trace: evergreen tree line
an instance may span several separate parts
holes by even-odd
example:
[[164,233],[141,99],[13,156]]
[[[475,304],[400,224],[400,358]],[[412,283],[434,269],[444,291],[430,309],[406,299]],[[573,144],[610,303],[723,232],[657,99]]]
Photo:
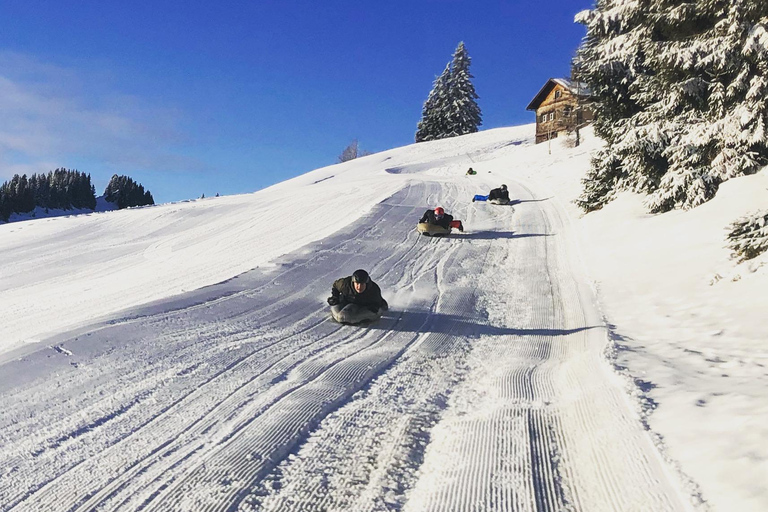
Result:
[[104,192],[104,196],[107,201],[114,203],[121,209],[128,207],[137,206],[154,205],[154,200],[151,193],[142,186],[127,176],[119,176],[113,175]]
[[576,17],[587,26],[587,34],[577,53],[575,65],[578,76],[589,85],[594,99],[595,133],[607,143],[593,158],[578,204],[586,211],[599,209],[613,198],[617,191],[630,190],[647,195],[647,206],[650,212],[663,212],[678,208],[689,209],[710,200],[723,182],[731,178],[756,172],[768,163],[768,2],[748,0],[652,0],[641,2],[628,2],[624,0],[597,0],[595,8]]
[[426,101],[423,106],[422,118],[418,124],[414,142],[430,141],[477,132],[479,127],[482,123],[481,111],[476,101],[478,97],[471,80],[473,77],[469,71],[471,60],[463,42],[460,42],[453,55],[452,61],[447,64],[443,72],[435,81]]
[[32,174],[28,179],[26,175],[16,175],[0,187],[0,219],[7,220],[12,213],[21,213],[30,212],[37,207],[60,209],[83,208],[94,209],[96,205],[95,190],[92,184],[90,175],[78,171],[60,168],[45,174]]
[[[0,220],[7,221],[12,213],[28,213],[39,207],[47,209],[95,209],[96,205],[95,188],[91,182],[90,174],[68,169],[60,168],[45,174],[32,174],[29,178],[25,175],[14,175],[12,179],[0,185]],[[151,194],[128,177],[113,175],[105,193],[110,190],[110,197],[105,198],[109,201],[117,203],[118,208],[150,204],[154,204]],[[116,182],[123,187],[115,186]]]

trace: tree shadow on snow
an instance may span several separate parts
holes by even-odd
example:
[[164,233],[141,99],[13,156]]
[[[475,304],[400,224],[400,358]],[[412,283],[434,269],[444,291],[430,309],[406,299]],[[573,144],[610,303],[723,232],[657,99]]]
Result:
[[586,326],[569,329],[553,329],[502,327],[490,325],[481,320],[456,315],[426,311],[408,311],[388,310],[380,320],[366,325],[367,328],[405,332],[438,333],[469,336],[524,336],[549,337],[564,336],[580,332],[605,327],[601,325]]

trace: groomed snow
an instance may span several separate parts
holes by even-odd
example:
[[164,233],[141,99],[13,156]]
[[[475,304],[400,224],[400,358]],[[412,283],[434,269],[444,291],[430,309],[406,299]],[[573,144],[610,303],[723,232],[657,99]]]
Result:
[[[317,170],[253,194],[0,225],[0,320],[4,332],[0,344],[0,510],[707,510],[768,510],[768,421],[768,357],[763,324],[768,257],[735,266],[724,247],[725,228],[731,221],[768,203],[767,171],[726,183],[715,200],[695,210],[655,216],[644,214],[640,198],[626,193],[602,210],[583,217],[573,204],[596,142],[590,135],[579,148],[531,143],[532,125],[400,148]],[[341,327],[328,319],[324,301],[333,279],[367,267],[393,308],[370,328]],[[412,228],[425,208],[440,204],[464,221],[467,232],[443,240],[420,237]],[[471,196],[507,182],[517,203],[504,207],[469,202]],[[470,164],[479,175],[464,175]]]

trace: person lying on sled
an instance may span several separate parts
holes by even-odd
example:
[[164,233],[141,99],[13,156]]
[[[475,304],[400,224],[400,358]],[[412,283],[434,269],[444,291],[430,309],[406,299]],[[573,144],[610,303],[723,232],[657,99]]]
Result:
[[508,204],[510,201],[508,190],[506,185],[502,183],[501,187],[491,190],[488,197],[488,201],[492,203],[499,204]]
[[442,207],[437,207],[434,209],[427,209],[418,223],[417,230],[423,234],[432,235],[438,235],[449,234],[452,228],[456,227],[460,231],[464,230],[462,222],[454,219],[452,215],[446,213]]
[[362,269],[358,269],[350,276],[338,279],[333,283],[331,294],[327,301],[331,309],[331,317],[339,323],[354,324],[362,322],[378,320],[384,311],[388,309],[388,303],[383,299],[379,286],[371,280],[368,273]]
[[507,204],[510,202],[508,190],[506,185],[502,184],[500,188],[492,189],[489,194],[490,195],[485,196],[481,195],[475,195],[472,200],[473,202],[478,201],[488,201],[494,204]]

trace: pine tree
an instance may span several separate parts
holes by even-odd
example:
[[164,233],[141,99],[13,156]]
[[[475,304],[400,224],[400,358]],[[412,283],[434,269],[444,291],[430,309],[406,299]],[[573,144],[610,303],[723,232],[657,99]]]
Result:
[[[663,158],[659,158],[665,146],[660,133],[643,133],[630,120],[647,106],[640,103],[636,93],[643,88],[647,70],[643,44],[649,37],[647,30],[647,10],[645,5],[619,0],[598,0],[594,10],[580,13],[575,20],[587,26],[587,34],[575,57],[580,77],[588,86],[591,92],[595,134],[605,140],[606,145],[594,154],[590,169],[583,180],[584,192],[575,202],[586,211],[596,210],[611,200],[616,190],[635,187],[630,175],[635,171],[650,166],[663,169],[665,165]],[[636,147],[630,143],[634,141],[643,141]]]
[[579,66],[594,96],[595,132],[607,141],[605,147],[596,154],[584,183],[584,191],[577,203],[587,211],[603,207],[616,190],[627,189],[649,194],[647,204],[651,212],[661,212],[676,208],[692,208],[712,198],[722,182],[730,178],[754,172],[768,162],[768,139],[765,132],[768,119],[768,3],[743,0],[711,0],[693,3],[681,0],[651,0],[643,3],[601,0],[594,10],[576,18],[587,25],[587,36],[579,52]]
[[451,65],[451,77],[449,85],[449,98],[446,128],[449,136],[454,136],[477,132],[479,127],[482,123],[481,111],[476,101],[478,97],[471,80],[473,76],[468,72],[471,61],[463,42],[460,42],[454,53]]
[[480,109],[476,101],[478,97],[471,80],[473,76],[468,72],[471,61],[463,42],[460,42],[454,54],[451,62],[447,64],[442,74],[434,81],[433,88],[423,106],[422,118],[417,127],[415,142],[434,140],[477,132],[479,127],[482,123]]
[[666,211],[675,207],[692,208],[713,198],[721,183],[731,178],[753,173],[768,163],[768,135],[765,130],[768,119],[768,3],[740,0],[703,2],[688,10],[684,26],[676,19],[677,11],[669,6],[658,15],[672,27],[672,35],[654,62],[654,69],[679,100],[672,105],[679,114],[668,120],[674,127],[674,136],[666,153],[670,163],[668,171],[649,200],[650,211]]
[[128,176],[120,176],[114,174],[107,185],[104,192],[104,198],[109,202],[115,203],[119,209],[137,206],[154,205],[154,199],[149,191],[145,191],[143,186],[137,183]]
[[7,221],[12,213],[12,209],[10,204],[10,200],[7,192],[5,184],[0,188],[0,220]]
[[353,141],[346,147],[342,153],[338,158],[338,162],[341,163],[355,159],[358,157],[358,140],[353,138]]
[[449,86],[451,78],[450,62],[446,67],[443,72],[435,81],[427,99],[424,104],[422,112],[422,118],[417,127],[417,131],[415,137],[415,142],[420,142],[440,139],[445,137],[447,133],[446,115],[450,99]]
[[732,252],[732,257],[742,261],[748,260],[753,258],[768,250],[768,210],[763,210],[743,217],[732,223],[729,227],[729,232],[727,236],[728,245]]

